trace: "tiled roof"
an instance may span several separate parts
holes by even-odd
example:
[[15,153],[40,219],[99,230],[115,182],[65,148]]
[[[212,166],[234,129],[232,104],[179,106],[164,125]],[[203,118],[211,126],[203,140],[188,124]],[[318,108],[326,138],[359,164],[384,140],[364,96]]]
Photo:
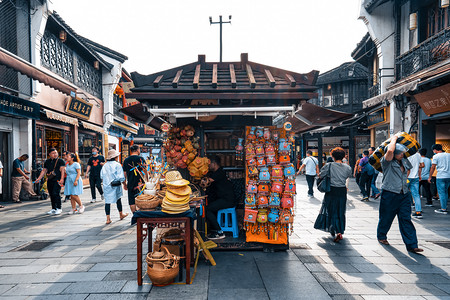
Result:
[[330,83],[337,82],[352,80],[359,80],[368,78],[368,71],[366,67],[357,62],[346,62],[335,68],[320,75],[317,81],[317,85],[321,85]]

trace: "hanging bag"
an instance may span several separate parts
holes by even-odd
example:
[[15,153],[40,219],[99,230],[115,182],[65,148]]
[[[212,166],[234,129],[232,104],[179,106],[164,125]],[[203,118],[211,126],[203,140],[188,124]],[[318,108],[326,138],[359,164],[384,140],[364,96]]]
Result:
[[328,173],[323,177],[321,178],[320,176],[317,180],[317,188],[320,192],[325,193],[330,192],[331,186],[331,180],[330,176],[331,168],[331,164],[330,162]]

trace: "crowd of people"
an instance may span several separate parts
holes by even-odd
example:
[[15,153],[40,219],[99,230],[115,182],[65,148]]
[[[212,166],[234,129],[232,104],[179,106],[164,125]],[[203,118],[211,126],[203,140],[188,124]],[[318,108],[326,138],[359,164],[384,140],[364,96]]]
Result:
[[[397,146],[397,136],[393,136],[385,149],[385,154],[380,161],[383,174],[381,189],[377,189],[377,178],[380,173],[369,162],[369,158],[375,150],[373,146],[361,153],[354,167],[353,173],[362,195],[361,201],[369,201],[369,198],[380,198],[379,215],[379,221],[377,229],[377,240],[384,245],[389,245],[387,234],[395,217],[397,216],[402,238],[408,251],[417,253],[423,251],[418,245],[415,227],[411,221],[412,217],[419,218],[423,217],[420,191],[421,187],[426,201],[425,206],[433,206],[433,199],[439,199],[441,206],[434,211],[439,214],[447,214],[448,190],[450,186],[450,153],[444,152],[441,144],[432,145],[433,155],[432,159],[426,157],[427,149],[423,148],[413,155],[406,159],[405,154],[406,148]],[[330,179],[330,188],[325,193],[320,212],[313,227],[328,232],[333,236],[335,243],[340,241],[345,230],[345,216],[348,186],[348,180],[352,175],[351,167],[344,160],[346,155],[344,149],[338,147],[331,151],[331,159],[319,170],[317,159],[312,156],[312,152],[308,150],[297,173],[305,172],[308,188],[308,196],[313,197],[313,186],[316,179],[323,180],[327,175]]]
[[[135,200],[148,175],[146,161],[140,154],[140,149],[138,145],[131,145],[130,154],[124,161],[123,166],[117,161],[121,153],[113,149],[109,150],[106,160],[99,152],[98,147],[93,147],[92,154],[88,162],[85,178],[89,180],[91,192],[91,203],[97,202],[96,192],[99,192],[101,199],[105,201],[106,224],[111,224],[110,209],[112,203],[117,205],[120,221],[129,215],[123,212],[121,199],[123,194],[123,190],[127,190],[128,198],[128,203],[132,212],[136,211]],[[61,158],[56,148],[50,148],[48,152],[49,157],[44,163],[42,171],[33,183],[46,181],[46,185],[51,204],[51,210],[46,213],[50,215],[62,215],[62,203],[70,200],[71,209],[67,214],[71,215],[84,213],[85,208],[80,197],[83,192],[82,172],[79,158],[77,154],[66,151],[63,152]],[[29,179],[30,172],[25,169],[24,163],[29,157],[26,153],[13,161],[12,182],[12,194],[13,202],[20,203],[19,193],[27,193],[31,196],[37,196]],[[64,200],[62,201],[61,191],[64,187]],[[0,177],[4,169],[0,164]]]

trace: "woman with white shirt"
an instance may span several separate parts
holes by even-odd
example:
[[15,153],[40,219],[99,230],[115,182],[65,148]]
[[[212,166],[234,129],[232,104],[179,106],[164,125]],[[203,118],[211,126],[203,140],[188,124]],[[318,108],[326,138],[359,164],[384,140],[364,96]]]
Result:
[[120,220],[124,219],[128,214],[122,212],[122,207],[121,198],[123,194],[122,185],[125,181],[124,172],[123,168],[117,160],[120,154],[120,153],[113,149],[108,151],[107,161],[101,170],[100,175],[103,182],[103,187],[105,202],[106,224],[110,224],[112,222],[110,216],[110,208],[112,203],[116,203],[119,212]]

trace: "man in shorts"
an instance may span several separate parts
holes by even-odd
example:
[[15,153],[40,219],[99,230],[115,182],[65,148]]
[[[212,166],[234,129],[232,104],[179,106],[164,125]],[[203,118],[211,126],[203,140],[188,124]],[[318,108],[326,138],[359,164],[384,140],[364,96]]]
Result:
[[124,183],[125,188],[128,192],[128,200],[130,208],[133,213],[136,211],[135,200],[136,197],[145,184],[145,178],[148,178],[147,165],[145,160],[140,154],[140,149],[138,145],[132,145],[130,148],[130,156],[125,159],[123,164],[124,174],[126,179]]

